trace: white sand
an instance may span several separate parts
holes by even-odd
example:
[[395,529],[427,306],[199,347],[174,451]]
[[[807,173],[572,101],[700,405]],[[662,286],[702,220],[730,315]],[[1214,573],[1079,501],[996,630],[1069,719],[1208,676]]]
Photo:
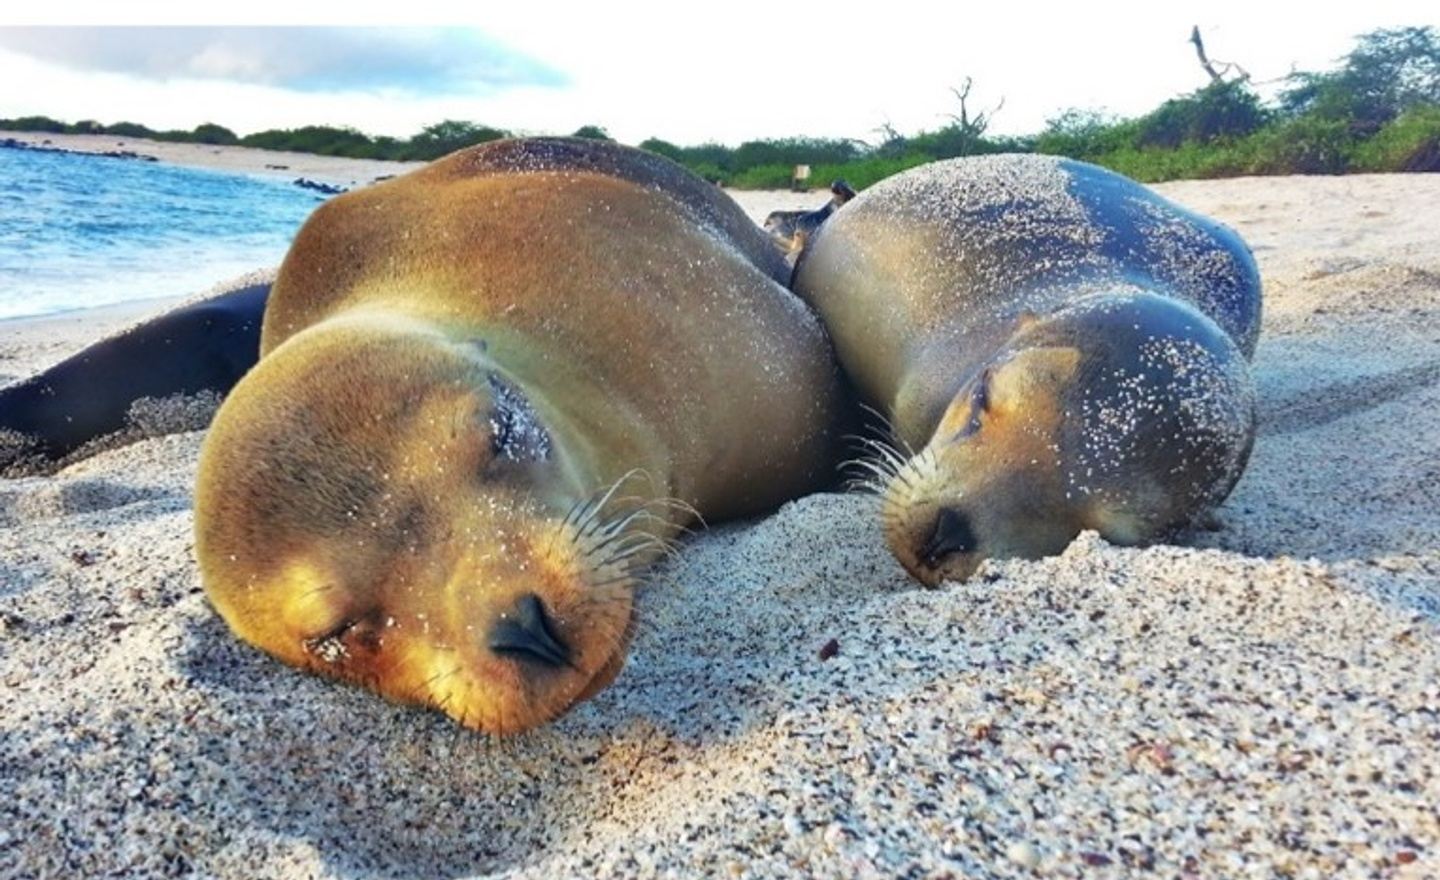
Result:
[[[989,565],[972,584],[919,591],[886,554],[864,498],[817,494],[757,523],[723,526],[687,542],[681,560],[657,572],[641,603],[646,620],[630,665],[611,689],[547,729],[499,743],[457,728],[449,720],[290,670],[234,640],[204,602],[192,556],[190,492],[200,434],[158,438],[106,453],[52,476],[0,482],[0,876],[197,873],[220,876],[1023,876],[1308,877],[1435,877],[1440,870],[1440,255],[1440,175],[1197,181],[1160,189],[1237,227],[1254,246],[1265,276],[1268,313],[1256,363],[1264,423],[1250,470],[1201,548],[1114,549],[1087,534],[1058,559]],[[129,319],[112,313],[0,324],[0,374],[21,375]],[[743,194],[753,216],[796,203],[777,194]]]

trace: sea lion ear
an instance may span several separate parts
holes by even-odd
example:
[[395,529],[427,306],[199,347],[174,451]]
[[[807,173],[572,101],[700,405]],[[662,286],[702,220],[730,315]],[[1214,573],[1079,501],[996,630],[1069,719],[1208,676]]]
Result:
[[1071,379],[1078,370],[1082,355],[1077,348],[1065,346],[1047,346],[1020,350],[1007,360],[987,369],[984,398],[986,412],[999,413],[1025,410],[1037,392],[1055,388]]

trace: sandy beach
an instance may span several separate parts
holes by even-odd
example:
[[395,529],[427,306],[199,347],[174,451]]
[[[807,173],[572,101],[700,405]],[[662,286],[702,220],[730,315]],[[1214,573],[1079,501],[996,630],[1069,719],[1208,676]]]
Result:
[[398,162],[326,156],[304,153],[190,143],[176,143],[112,135],[90,135],[0,131],[0,139],[10,139],[35,146],[98,154],[121,151],[128,151],[174,165],[296,179],[300,177],[334,186],[350,188],[371,183],[377,178],[403,173],[424,164],[420,162]]
[[[885,551],[869,499],[855,495],[815,494],[758,521],[722,525],[685,540],[678,560],[655,570],[641,598],[642,626],[629,664],[611,689],[545,729],[499,742],[459,728],[439,714],[401,707],[280,665],[234,639],[205,601],[193,558],[191,496],[200,432],[148,439],[78,463],[53,476],[0,480],[0,791],[0,876],[179,875],[238,877],[476,876],[1343,877],[1440,877],[1440,318],[1440,175],[1195,180],[1156,189],[1236,228],[1253,247],[1265,280],[1265,323],[1255,364],[1262,427],[1248,473],[1220,512],[1221,527],[1181,545],[1122,550],[1086,533],[1057,559],[988,563],[970,583],[919,590]],[[0,323],[0,382],[25,376],[163,303]],[[128,142],[124,148],[183,162],[283,163],[268,152]],[[321,157],[305,157],[286,172],[345,184],[395,172]],[[750,215],[819,202],[814,194],[737,193]]]

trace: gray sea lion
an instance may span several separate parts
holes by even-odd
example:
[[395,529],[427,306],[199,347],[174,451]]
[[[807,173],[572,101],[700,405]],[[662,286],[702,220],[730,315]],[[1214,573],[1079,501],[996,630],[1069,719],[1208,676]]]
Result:
[[1083,528],[1126,544],[1150,541],[1203,516],[1227,497],[1247,462],[1254,436],[1255,400],[1247,363],[1257,340],[1261,309],[1259,275],[1246,246],[1230,229],[1183,209],[1124,177],[1087,164],[1032,154],[948,160],[906,171],[863,192],[822,226],[797,265],[794,288],[821,313],[847,373],[865,399],[891,422],[894,438],[910,455],[887,452],[871,465],[877,470],[887,544],[908,571],[925,584],[968,577],[986,557],[1033,557],[1059,552]]
[[621,668],[633,624],[637,574],[696,515],[713,520],[762,512],[828,481],[843,399],[828,339],[815,316],[781,284],[789,269],[762,234],[727,197],[667,159],[591,139],[506,140],[464,150],[402,177],[335,198],[314,212],[284,261],[266,307],[259,361],[222,404],[202,449],[196,496],[196,546],[205,589],[235,633],[287,663],[371,688],[392,699],[434,707],[470,727],[509,734],[545,722],[606,685]]

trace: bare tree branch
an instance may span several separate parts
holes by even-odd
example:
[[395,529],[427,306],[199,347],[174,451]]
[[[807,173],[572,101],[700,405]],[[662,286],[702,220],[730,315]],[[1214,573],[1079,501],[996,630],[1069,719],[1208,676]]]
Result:
[[1213,62],[1208,58],[1198,26],[1192,26],[1192,31],[1189,40],[1194,46],[1201,65],[1210,77],[1213,83],[1223,82],[1225,76],[1233,70],[1239,73],[1236,81],[1246,81],[1250,80],[1250,74],[1236,62]]
[[953,121],[961,136],[963,155],[969,153],[973,147],[981,138],[989,126],[993,118],[1004,106],[1003,96],[996,106],[987,111],[978,112],[972,118],[968,105],[968,100],[973,87],[973,79],[967,76],[962,87],[950,89],[960,104],[960,115],[946,114]]

